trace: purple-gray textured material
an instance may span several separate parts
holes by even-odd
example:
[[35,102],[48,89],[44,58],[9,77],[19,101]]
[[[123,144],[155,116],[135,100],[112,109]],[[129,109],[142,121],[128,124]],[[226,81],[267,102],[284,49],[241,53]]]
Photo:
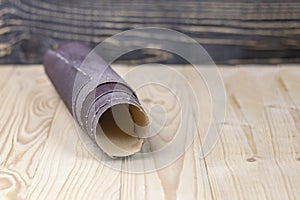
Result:
[[[46,73],[66,106],[80,126],[92,139],[95,142],[96,127],[100,117],[110,107],[117,104],[130,104],[137,107],[143,111],[142,107],[138,100],[136,95],[123,79],[109,66],[105,62],[100,56],[92,52],[90,48],[80,43],[74,42],[62,44],[56,51],[48,50],[45,55],[43,61]],[[88,55],[89,55],[89,60],[84,61]]]

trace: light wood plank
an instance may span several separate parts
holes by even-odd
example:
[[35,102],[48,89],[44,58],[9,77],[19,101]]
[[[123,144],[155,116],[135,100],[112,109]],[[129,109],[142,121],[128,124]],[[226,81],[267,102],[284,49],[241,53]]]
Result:
[[[194,114],[195,110],[193,106],[187,107],[188,111],[182,113],[182,104],[186,105],[190,104],[190,94],[186,93],[185,82],[177,81],[170,71],[169,76],[164,76],[164,82],[157,78],[157,72],[161,72],[164,70],[159,66],[152,67],[152,70],[143,69],[148,72],[141,75],[140,80],[146,80],[151,79],[154,83],[146,86],[137,91],[137,93],[145,109],[149,111],[152,106],[158,105],[162,107],[163,111],[150,112],[152,119],[152,126],[160,126],[162,121],[166,119],[162,129],[158,132],[158,137],[150,141],[151,145],[151,149],[155,148],[159,149],[170,142],[176,134],[183,134],[183,132],[191,134],[195,131],[196,138],[186,152],[182,149],[184,155],[168,164],[171,166],[161,166],[158,159],[165,159],[164,157],[160,158],[154,158],[155,165],[158,169],[157,171],[140,174],[134,174],[126,172],[122,172],[122,180],[121,199],[212,199],[205,163],[201,159],[201,153],[200,142],[194,122]],[[129,169],[135,167],[130,158],[124,161],[123,169]],[[171,70],[175,70],[180,75],[186,68],[177,67]],[[126,69],[117,71],[121,74],[126,74]],[[185,98],[180,99],[180,97],[185,95]],[[201,88],[206,86],[202,83]],[[180,125],[184,127],[179,130]],[[187,119],[188,123],[185,123]],[[178,148],[181,148],[179,144]],[[162,86],[156,85],[161,84]]]
[[[187,152],[175,162],[169,166],[154,172],[142,174],[132,174],[125,172],[122,173],[122,180],[121,199],[195,199],[212,199],[212,198],[204,161],[199,159],[200,155],[199,150],[199,141],[198,137]],[[125,161],[124,165],[131,165],[130,161]]]
[[90,155],[82,144],[78,137],[73,119],[61,100],[52,123],[51,130],[43,152],[41,156],[40,165],[37,171],[31,187],[27,196],[27,199],[99,199],[119,199],[120,193],[120,172],[114,170],[104,166]]
[[[282,76],[280,70],[275,68],[234,68],[232,69],[224,69],[223,73],[229,100],[228,105],[228,115],[224,123],[224,131],[218,144],[214,150],[206,159],[208,170],[214,196],[218,199],[298,199],[299,195],[298,191],[300,168],[299,163],[294,157],[293,152],[299,151],[299,147],[293,145],[299,132],[295,129],[295,125],[282,97],[278,81],[277,76]],[[293,73],[299,71],[299,69],[286,69]]]
[[27,68],[1,68],[1,76],[6,75],[5,84],[1,90],[0,101],[0,153],[0,199],[24,199],[35,175],[36,171],[38,167],[42,149],[47,138],[50,125],[58,100],[58,97],[50,83],[45,76],[42,68],[32,67]]
[[0,69],[1,70],[0,77],[0,91],[9,79],[13,73],[13,72],[15,68],[12,66],[5,66],[7,65],[3,66]]
[[[196,97],[200,99],[199,106],[201,113],[196,137],[191,147],[177,160],[169,166],[154,172],[142,174],[135,174],[116,171],[107,167],[90,156],[78,138],[73,119],[59,98],[40,67],[14,68],[8,66],[0,69],[0,89],[1,93],[0,98],[0,151],[0,199],[7,199],[161,199],[299,199],[298,187],[300,178],[300,119],[299,115],[300,103],[300,69],[296,67],[277,67],[263,68],[255,66],[244,68],[221,68],[228,96],[227,108],[228,112],[225,121],[219,122],[224,124],[223,132],[219,141],[214,149],[204,160],[200,159],[202,155],[201,148],[209,122],[211,105],[208,92],[203,81],[198,79],[192,69],[177,66],[176,68],[197,90]],[[151,86],[137,92],[146,109],[155,103],[161,105],[167,112],[165,117],[156,112],[156,125],[166,117],[166,127],[161,132],[164,140],[155,140],[156,148],[161,147],[171,139],[180,122],[176,99],[163,88]],[[174,81],[171,76],[165,78],[179,90],[183,91],[184,85]],[[119,65],[116,69],[119,74],[126,74],[131,68]],[[127,157],[123,163],[122,169],[132,168],[131,159]],[[192,132],[193,124],[190,119],[188,124],[183,124]],[[196,107],[191,96],[189,102],[180,102]],[[196,116],[197,110],[188,110]]]

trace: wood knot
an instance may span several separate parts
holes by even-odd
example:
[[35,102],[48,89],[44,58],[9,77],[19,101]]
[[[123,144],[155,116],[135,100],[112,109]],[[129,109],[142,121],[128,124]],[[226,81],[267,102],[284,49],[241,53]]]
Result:
[[251,162],[256,162],[257,161],[256,158],[252,157],[251,158],[247,158],[246,161]]
[[298,161],[300,161],[300,157],[299,157],[295,159]]
[[27,39],[22,41],[22,44],[21,42],[20,47],[25,57],[31,59],[36,59],[41,53],[41,43],[38,37],[31,37]]
[[146,103],[150,103],[151,101],[152,100],[148,98],[145,98],[141,100]]

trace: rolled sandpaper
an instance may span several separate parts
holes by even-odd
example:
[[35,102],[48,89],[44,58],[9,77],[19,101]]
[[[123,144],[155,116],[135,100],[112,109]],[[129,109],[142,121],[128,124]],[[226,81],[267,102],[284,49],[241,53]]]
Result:
[[139,136],[144,133],[139,133],[140,127],[145,127],[148,123],[148,119],[137,97],[134,92],[122,78],[109,66],[105,62],[101,57],[95,53],[88,47],[80,43],[74,42],[62,44],[56,51],[48,50],[45,55],[43,61],[46,73],[63,101],[81,128],[92,140],[96,144],[107,154],[111,157],[121,157],[131,155],[141,150],[143,141]]

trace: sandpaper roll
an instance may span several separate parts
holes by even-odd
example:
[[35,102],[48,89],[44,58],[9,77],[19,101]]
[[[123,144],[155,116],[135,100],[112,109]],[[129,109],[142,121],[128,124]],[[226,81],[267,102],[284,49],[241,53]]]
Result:
[[43,61],[46,73],[66,106],[84,132],[107,154],[112,157],[121,157],[131,155],[141,150],[143,140],[139,137],[144,135],[142,129],[148,125],[148,118],[135,93],[121,77],[109,66],[105,62],[101,57],[95,53],[88,47],[80,43],[74,42],[61,45],[56,51],[48,50],[45,55]]

